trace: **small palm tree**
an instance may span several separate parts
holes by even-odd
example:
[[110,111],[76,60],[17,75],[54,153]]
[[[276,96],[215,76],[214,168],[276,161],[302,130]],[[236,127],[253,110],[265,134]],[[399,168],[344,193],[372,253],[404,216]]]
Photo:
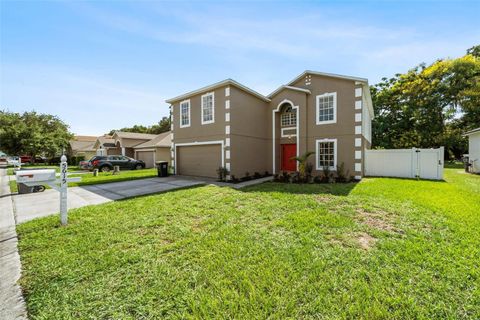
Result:
[[292,156],[291,160],[296,160],[298,163],[298,169],[300,176],[303,180],[306,180],[306,170],[308,162],[307,162],[309,157],[315,153],[316,152],[308,151],[303,154],[304,155],[293,157]]

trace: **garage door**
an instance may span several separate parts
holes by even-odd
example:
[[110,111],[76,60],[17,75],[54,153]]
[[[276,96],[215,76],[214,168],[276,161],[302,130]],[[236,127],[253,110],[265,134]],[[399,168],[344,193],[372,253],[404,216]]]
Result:
[[217,177],[217,169],[222,165],[221,158],[221,147],[218,143],[213,145],[185,146],[177,146],[177,174],[186,175],[205,177],[210,177],[214,178]]
[[148,168],[152,168],[155,166],[154,151],[137,151],[137,160],[141,160],[145,162],[145,167]]

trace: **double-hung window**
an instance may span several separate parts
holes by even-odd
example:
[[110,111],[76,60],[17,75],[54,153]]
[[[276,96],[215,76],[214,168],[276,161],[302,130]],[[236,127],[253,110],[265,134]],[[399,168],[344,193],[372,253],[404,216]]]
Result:
[[189,127],[191,122],[190,115],[190,100],[185,100],[180,103],[180,128]]
[[326,166],[331,170],[336,170],[337,164],[337,139],[321,139],[316,141],[316,162],[317,170],[323,170]]
[[336,123],[337,103],[337,97],[336,92],[332,93],[326,93],[321,95],[317,95],[316,100],[316,124],[318,125],[323,124]]
[[214,123],[214,93],[212,92],[208,93],[201,96],[201,120],[202,125],[207,124]]
[[296,126],[297,117],[296,110],[291,107],[288,107],[281,115],[281,126],[284,127]]

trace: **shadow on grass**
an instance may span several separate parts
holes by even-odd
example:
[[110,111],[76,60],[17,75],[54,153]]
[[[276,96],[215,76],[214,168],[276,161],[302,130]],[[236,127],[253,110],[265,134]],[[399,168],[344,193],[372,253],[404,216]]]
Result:
[[345,183],[319,184],[301,184],[285,183],[271,182],[267,182],[262,184],[243,188],[238,191],[245,192],[274,192],[296,194],[329,194],[339,196],[348,196],[351,192],[358,184],[357,182]]

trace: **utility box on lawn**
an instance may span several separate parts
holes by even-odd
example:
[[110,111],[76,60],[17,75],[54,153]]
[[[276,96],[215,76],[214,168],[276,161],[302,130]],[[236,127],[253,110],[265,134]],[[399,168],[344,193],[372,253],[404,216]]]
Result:
[[158,161],[156,162],[158,177],[167,177],[168,175],[168,162],[166,161]]

